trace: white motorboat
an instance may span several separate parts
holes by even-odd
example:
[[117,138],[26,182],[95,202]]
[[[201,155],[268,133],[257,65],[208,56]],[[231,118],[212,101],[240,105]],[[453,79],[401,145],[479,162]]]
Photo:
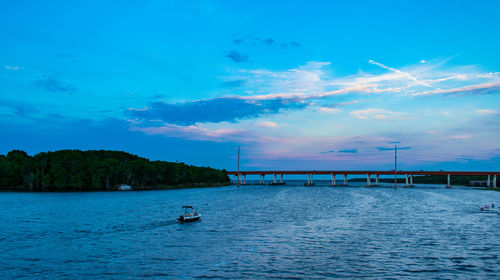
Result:
[[123,191],[128,191],[133,190],[132,186],[123,184],[119,186],[118,189],[118,190]]
[[480,211],[487,212],[496,212],[500,209],[494,207],[494,205],[490,206],[486,205],[482,207],[480,207]]
[[181,215],[177,220],[180,222],[190,222],[199,220],[201,218],[201,214],[200,214],[191,206],[182,206],[182,207],[184,210],[184,214]]

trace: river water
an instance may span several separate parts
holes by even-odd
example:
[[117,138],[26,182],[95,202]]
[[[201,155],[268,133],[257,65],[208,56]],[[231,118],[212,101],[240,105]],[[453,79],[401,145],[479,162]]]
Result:
[[[500,201],[500,192],[486,191],[462,188],[445,189],[441,186],[428,186],[394,190],[389,185],[369,188],[357,187],[303,187],[298,183],[294,186],[247,186],[159,191],[75,193],[0,193],[0,271],[2,279],[185,279],[201,278],[252,279],[325,279],[329,278],[408,279],[500,279],[500,215],[479,212],[478,205]],[[193,205],[203,216],[201,221],[187,224],[176,223],[182,205]]]

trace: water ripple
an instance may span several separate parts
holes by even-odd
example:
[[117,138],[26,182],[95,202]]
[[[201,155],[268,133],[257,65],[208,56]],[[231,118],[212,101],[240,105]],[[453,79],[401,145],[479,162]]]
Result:
[[[0,217],[0,268],[2,279],[195,279],[321,279],[344,278],[393,279],[498,279],[500,275],[500,241],[497,237],[500,224],[500,216],[479,212],[477,206],[500,200],[500,193],[463,189],[445,189],[441,186],[394,190],[389,186],[378,188],[345,187],[341,188],[297,186],[282,187],[250,186],[163,191],[57,194],[0,193],[0,205],[5,206]],[[192,204],[204,215],[201,222],[182,224],[176,222],[181,205]]]

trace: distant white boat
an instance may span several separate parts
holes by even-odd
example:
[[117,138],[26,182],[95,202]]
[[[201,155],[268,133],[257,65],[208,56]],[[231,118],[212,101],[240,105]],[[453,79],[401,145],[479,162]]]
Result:
[[132,190],[132,187],[129,185],[128,185],[122,184],[124,185],[120,185],[118,189],[118,190],[123,191],[128,191]]

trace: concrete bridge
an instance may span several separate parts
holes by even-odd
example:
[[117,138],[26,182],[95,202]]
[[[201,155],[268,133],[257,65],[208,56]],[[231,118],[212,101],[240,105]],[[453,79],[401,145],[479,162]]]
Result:
[[[497,187],[497,175],[500,175],[500,171],[420,171],[401,171],[394,172],[394,170],[390,171],[341,171],[337,170],[333,171],[319,171],[313,170],[315,171],[228,171],[228,175],[233,175],[235,179],[234,183],[246,184],[246,175],[259,175],[259,184],[265,184],[265,175],[273,175],[273,180],[269,185],[284,185],[283,176],[286,175],[307,175],[307,182],[303,185],[310,186],[314,185],[313,175],[330,175],[331,179],[331,183],[330,186],[347,186],[347,175],[366,175],[367,181],[367,186],[375,186],[379,184],[379,175],[404,175],[406,180],[405,186],[409,187],[413,185],[413,175],[447,175],[447,187],[451,187],[451,176],[455,175],[466,176],[487,176],[486,187]],[[336,175],[340,175],[344,178],[341,184],[337,184]],[[373,185],[371,175],[375,176],[375,182]],[[279,176],[279,181],[277,181],[277,176]]]

